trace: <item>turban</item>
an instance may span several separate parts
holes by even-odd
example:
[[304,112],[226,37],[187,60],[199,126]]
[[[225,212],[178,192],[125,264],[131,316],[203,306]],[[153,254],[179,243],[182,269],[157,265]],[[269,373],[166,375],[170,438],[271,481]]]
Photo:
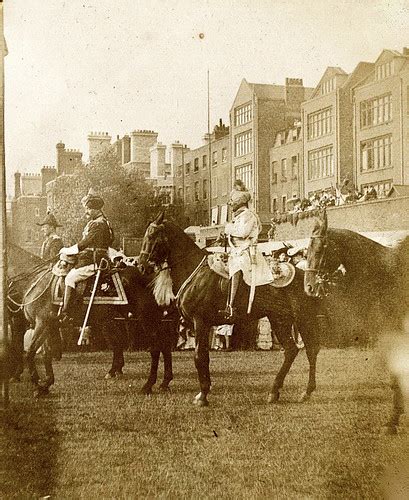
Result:
[[247,203],[251,200],[251,196],[248,190],[244,191],[233,190],[230,196],[231,202],[233,202],[239,205],[243,205]]

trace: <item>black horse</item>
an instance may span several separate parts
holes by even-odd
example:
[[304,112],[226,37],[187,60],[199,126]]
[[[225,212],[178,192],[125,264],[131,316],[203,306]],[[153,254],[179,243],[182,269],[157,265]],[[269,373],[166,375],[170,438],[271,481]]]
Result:
[[[211,384],[209,366],[209,327],[225,323],[224,318],[217,313],[226,306],[228,281],[211,270],[207,264],[206,251],[202,250],[176,225],[163,219],[162,213],[147,229],[143,241],[139,261],[142,270],[147,269],[153,264],[161,269],[158,275],[157,290],[162,290],[172,285],[177,293],[177,302],[181,313],[193,326],[196,338],[195,360],[200,386],[200,392],[195,399],[195,403],[201,406],[209,404],[207,398]],[[316,387],[316,362],[319,346],[316,328],[317,300],[306,297],[303,287],[303,272],[297,270],[294,281],[286,288],[279,289],[268,285],[257,288],[251,314],[247,316],[247,306],[250,288],[243,284],[238,291],[235,304],[238,311],[238,321],[245,322],[267,316],[275,329],[277,336],[285,351],[283,363],[274,381],[269,397],[269,401],[277,401],[286,375],[298,353],[298,349],[290,332],[292,322],[297,324],[304,342],[310,367],[308,385],[301,399],[308,399]]]
[[[401,331],[403,318],[408,312],[407,307],[408,259],[409,239],[407,238],[396,250],[386,247],[355,232],[343,229],[328,228],[327,214],[324,210],[317,219],[312,233],[307,255],[307,269],[305,273],[305,292],[311,296],[318,296],[330,292],[328,298],[341,301],[358,328],[378,334]],[[393,377],[392,384],[394,401],[392,413],[387,425],[391,433],[396,433],[400,418],[403,411],[402,395],[397,380]],[[341,265],[345,276],[337,279],[329,289],[329,287]]]
[[[60,340],[59,325],[56,317],[57,307],[52,303],[51,288],[52,275],[49,263],[45,263],[38,258],[29,258],[29,268],[36,262],[36,267],[25,274],[14,275],[10,280],[9,302],[12,331],[11,352],[12,365],[16,371],[10,375],[17,378],[22,372],[23,337],[29,325],[34,328],[32,340],[26,354],[26,360],[32,382],[37,396],[47,394],[54,381],[52,358],[60,355]],[[94,305],[90,318],[90,325],[103,325],[106,331],[120,333],[114,320],[118,316],[127,319],[131,317],[139,319],[151,341],[151,369],[149,377],[140,392],[150,394],[157,379],[157,372],[161,351],[163,355],[165,367],[161,390],[166,390],[173,378],[171,349],[172,345],[168,337],[162,334],[164,309],[159,307],[147,286],[151,278],[142,275],[135,266],[119,270],[129,303],[125,306]],[[115,375],[123,371],[123,344],[116,337],[111,345],[113,349],[113,360],[110,373]],[[41,380],[36,367],[35,358],[37,351],[43,347],[44,351],[45,378]],[[18,268],[22,271],[21,260],[21,252],[10,252],[10,270]],[[77,309],[79,322],[84,317],[85,309],[81,304]]]

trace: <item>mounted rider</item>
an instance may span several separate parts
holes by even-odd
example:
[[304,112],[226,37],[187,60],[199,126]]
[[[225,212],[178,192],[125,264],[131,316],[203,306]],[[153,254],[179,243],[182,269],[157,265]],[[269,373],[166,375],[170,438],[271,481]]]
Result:
[[230,249],[230,253],[228,263],[230,282],[230,292],[228,302],[225,311],[222,311],[226,320],[233,321],[235,312],[234,303],[235,298],[241,279],[242,274],[250,269],[254,263],[255,265],[257,239],[262,227],[260,220],[257,214],[247,206],[251,199],[251,195],[242,183],[235,182],[235,188],[231,193],[229,203],[231,206],[233,213],[232,221],[225,226],[225,233],[228,239]]
[[43,221],[39,223],[35,223],[39,226],[41,226],[41,230],[45,237],[41,249],[41,258],[46,261],[50,261],[54,258],[58,256],[61,249],[64,245],[62,239],[56,232],[56,228],[61,226],[57,221],[54,215],[48,210],[46,215]]
[[77,262],[74,268],[70,270],[65,279],[65,289],[63,307],[60,315],[62,322],[69,317],[69,311],[71,302],[72,302],[76,284],[96,274],[102,258],[107,258],[107,252],[114,239],[114,234],[111,225],[103,213],[102,208],[104,204],[102,197],[98,195],[90,188],[88,195],[83,198],[81,202],[84,208],[88,222],[85,227],[82,235],[82,239],[76,244],[70,247],[61,249],[59,253],[68,256],[77,256]]

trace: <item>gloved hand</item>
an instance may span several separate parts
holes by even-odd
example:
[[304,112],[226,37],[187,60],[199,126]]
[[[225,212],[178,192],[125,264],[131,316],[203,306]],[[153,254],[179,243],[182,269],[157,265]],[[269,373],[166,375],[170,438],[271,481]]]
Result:
[[78,245],[76,244],[70,247],[63,247],[59,252],[60,254],[71,255],[75,255],[79,253]]

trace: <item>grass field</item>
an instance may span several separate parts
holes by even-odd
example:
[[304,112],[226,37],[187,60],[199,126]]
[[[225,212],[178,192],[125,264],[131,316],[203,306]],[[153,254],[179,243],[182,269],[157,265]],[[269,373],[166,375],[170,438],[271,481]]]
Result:
[[387,376],[372,350],[321,350],[318,368],[318,389],[310,402],[300,404],[296,401],[307,383],[307,364],[305,354],[300,355],[288,377],[279,405],[266,404],[266,396],[283,354],[277,352],[214,352],[211,356],[213,387],[208,408],[197,408],[190,403],[199,389],[191,352],[177,352],[174,356],[175,378],[170,395],[156,394],[149,398],[136,394],[148,370],[149,356],[145,353],[128,353],[124,379],[110,381],[103,380],[110,361],[110,353],[87,353],[67,354],[55,367],[57,382],[48,398],[35,401],[28,381],[13,385],[11,390],[12,408],[0,414],[2,432],[0,436],[0,498],[36,498],[49,495],[53,498],[276,498],[280,499],[361,498],[380,498],[386,471],[388,482],[400,481],[406,473],[399,471],[404,455],[408,456],[408,421],[403,419],[403,429],[398,436],[382,435],[382,425],[389,414],[391,397]]

